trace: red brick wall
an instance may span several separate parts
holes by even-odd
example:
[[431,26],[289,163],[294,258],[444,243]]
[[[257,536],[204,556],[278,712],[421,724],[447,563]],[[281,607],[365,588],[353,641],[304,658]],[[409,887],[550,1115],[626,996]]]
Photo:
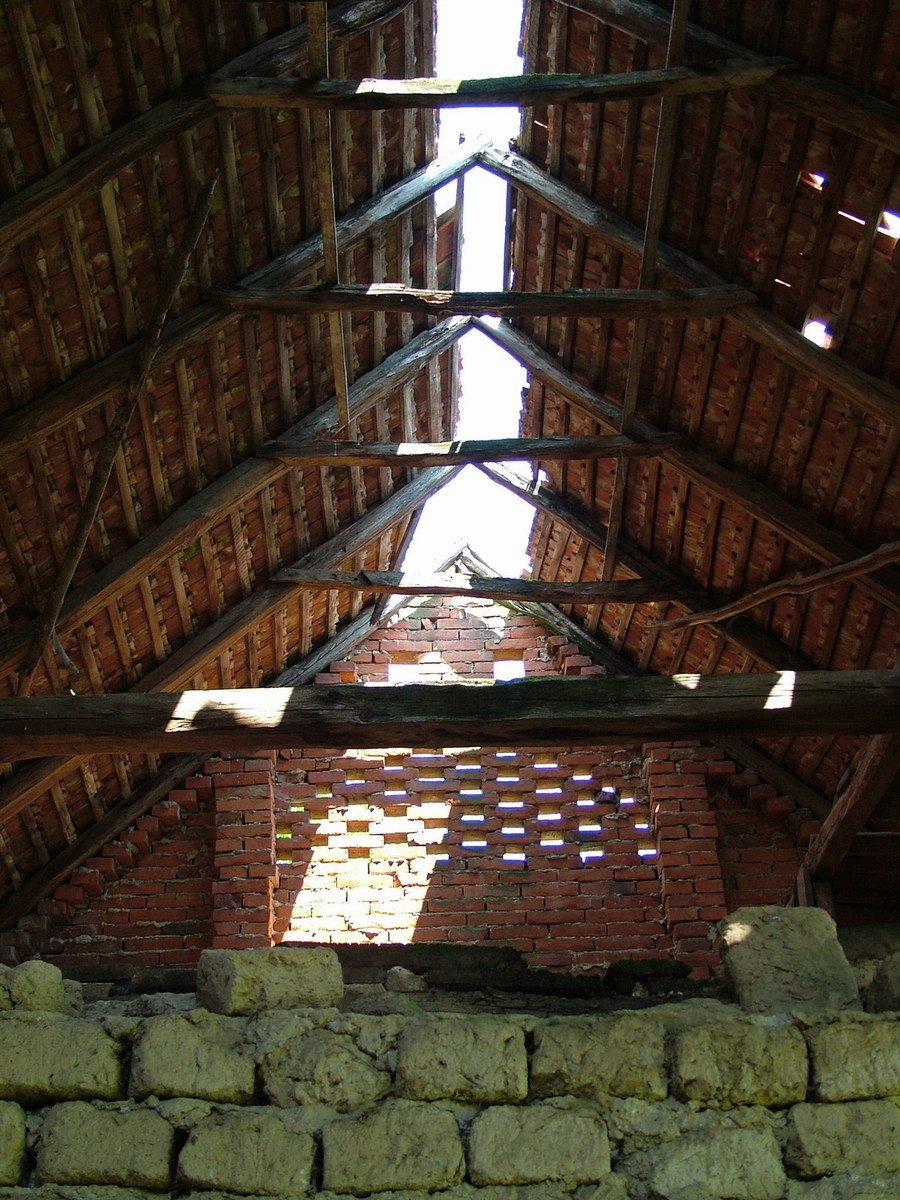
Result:
[[[521,950],[530,963],[560,970],[594,970],[620,958],[675,955],[704,976],[719,963],[714,926],[728,908],[786,900],[813,825],[751,772],[739,772],[720,750],[691,743],[655,744],[615,751],[569,749],[339,751],[323,749],[214,760],[71,879],[0,942],[6,957],[49,954],[66,967],[97,966],[112,955],[133,965],[192,964],[203,946],[246,947],[289,941],[406,943],[412,941],[493,943]],[[386,682],[390,662],[417,660],[424,680],[492,675],[494,660],[521,656],[526,675],[603,673],[574,647],[531,620],[485,601],[433,603],[373,634],[350,661],[332,664],[319,683]]]

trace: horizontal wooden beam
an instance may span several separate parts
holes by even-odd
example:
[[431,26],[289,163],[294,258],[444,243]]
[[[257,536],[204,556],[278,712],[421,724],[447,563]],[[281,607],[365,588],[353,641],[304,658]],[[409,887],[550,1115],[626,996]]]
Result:
[[[734,310],[728,317],[741,331],[767,349],[792,369],[813,377],[827,389],[893,426],[900,416],[900,389],[862,370],[832,351],[817,346],[781,318],[759,305]],[[491,147],[478,156],[482,165],[557,214],[585,234],[634,257],[641,257],[644,245],[643,231],[611,210],[596,204],[515,152]],[[663,244],[658,251],[659,270],[671,279],[687,286],[711,286],[725,282],[715,272],[688,255]]]
[[723,315],[736,307],[757,303],[754,294],[734,284],[702,289],[572,289],[548,293],[503,291],[473,292],[415,289],[399,284],[370,284],[283,289],[256,287],[218,289],[210,293],[210,298],[232,312],[247,313],[302,314],[344,312],[379,312],[441,317],[454,315],[523,317],[539,315],[610,319],[690,319]]
[[232,108],[297,108],[375,112],[392,109],[511,106],[524,108],[548,105],[691,95],[731,89],[761,86],[791,63],[782,57],[752,62],[740,58],[708,68],[682,67],[601,75],[569,74],[537,74],[475,79],[418,78],[404,79],[312,79],[251,76],[211,81],[205,92],[217,106]]
[[[217,104],[204,94],[170,98],[110,133],[44,177],[0,203],[0,259],[20,241],[37,232],[42,224],[60,215],[68,207],[86,199],[142,155],[215,115]],[[306,26],[301,24],[239,56],[218,71],[210,83],[249,73],[276,73],[296,70],[306,57]],[[409,0],[353,0],[329,12],[329,33],[336,40],[346,39],[396,15],[408,7]]]
[[[0,464],[23,452],[27,447],[118,395],[140,352],[142,343],[132,344],[84,370],[46,394],[0,420]],[[341,216],[337,223],[340,251],[344,252],[382,228],[470,168],[487,142],[482,138],[434,161]],[[177,362],[189,347],[212,338],[237,319],[236,315],[211,304],[202,304],[168,323],[163,332],[161,349],[156,361],[157,370]],[[323,267],[323,238],[318,232],[243,279],[245,285],[286,286]]]
[[840,868],[856,837],[884,800],[895,794],[900,784],[900,737],[878,736],[871,739],[854,763],[852,775],[843,791],[838,796],[807,854],[805,865],[813,879],[832,879]]
[[[882,146],[895,154],[900,153],[900,110],[894,105],[829,77],[806,71],[796,64],[792,70],[777,74],[763,85],[766,94],[790,108],[806,113],[821,121]],[[646,0],[560,0],[569,7],[579,9],[636,38],[664,48],[667,44],[670,19],[669,11]],[[760,56],[753,50],[694,24],[689,24],[687,38],[687,53],[692,61],[740,58],[746,61],[760,61]]]
[[[681,590],[676,586],[638,579],[607,582],[546,583],[539,581],[476,575],[468,576],[445,573],[423,574],[398,571],[347,573],[332,571],[308,571],[288,567],[275,575],[278,582],[291,582],[304,587],[368,592],[387,595],[406,595],[465,596],[503,600],[516,600],[543,603],[666,603],[674,598],[671,593]],[[704,594],[696,589],[682,589],[695,598]]]
[[657,456],[665,446],[674,444],[680,436],[673,434],[645,442],[622,436],[603,437],[472,439],[432,443],[398,443],[392,444],[334,441],[295,441],[283,437],[264,446],[260,454],[292,466],[397,467],[401,468],[513,461],[564,461]]
[[326,745],[344,747],[463,745],[619,745],[663,739],[739,734],[759,737],[900,732],[900,671],[651,677],[620,679],[548,679],[506,684],[308,687],[93,696],[0,698],[0,756],[9,760],[62,751],[75,754],[270,749]]

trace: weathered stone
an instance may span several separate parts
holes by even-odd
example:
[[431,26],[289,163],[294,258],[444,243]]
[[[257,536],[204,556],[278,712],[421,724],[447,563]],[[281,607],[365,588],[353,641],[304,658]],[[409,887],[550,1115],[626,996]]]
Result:
[[339,1004],[344,993],[340,963],[334,951],[327,948],[276,948],[240,951],[203,950],[197,972],[197,991],[200,1002],[211,1011],[228,1015],[243,1015],[269,1008],[326,1007]]
[[174,1132],[167,1122],[151,1111],[100,1109],[78,1101],[58,1105],[51,1109],[42,1126],[38,1140],[35,1179],[40,1184],[105,1184],[159,1191],[167,1189],[171,1184],[174,1143]]
[[569,1186],[595,1182],[610,1173],[610,1154],[606,1128],[600,1119],[593,1114],[541,1105],[532,1107],[499,1106],[487,1109],[474,1118],[469,1137],[469,1178],[477,1185],[494,1185],[554,1182]]
[[389,969],[386,974],[384,987],[389,991],[399,993],[422,993],[428,990],[427,981],[421,976],[401,966],[397,965]]
[[255,1085],[255,1069],[253,1060],[244,1044],[245,1023],[231,1018],[199,1014],[195,1017],[157,1016],[143,1022],[135,1039],[129,1088],[129,1094],[138,1098],[154,1095],[161,1098],[190,1097],[234,1103],[247,1103],[253,1100]]
[[898,1181],[896,1176],[877,1179],[842,1174],[809,1182],[789,1180],[784,1200],[897,1200],[898,1190]]
[[865,1005],[867,1010],[873,1012],[900,1011],[900,951],[893,954],[879,964],[874,973],[874,977],[865,994]]
[[161,1200],[159,1192],[149,1192],[145,1190],[102,1185],[75,1186],[67,1185],[47,1185],[33,1188],[0,1188],[0,1200]]
[[753,1129],[732,1129],[692,1135],[638,1153],[625,1160],[621,1168],[632,1178],[632,1200],[775,1200],[781,1200],[786,1182],[778,1144],[772,1132]]
[[376,1067],[371,1058],[358,1049],[349,1038],[326,1030],[315,1030],[292,1037],[265,1055],[260,1063],[262,1082],[267,1096],[275,1104],[285,1107],[293,1105],[326,1104],[342,1113],[369,1105],[388,1094],[391,1088],[391,1073]]
[[528,1065],[523,1029],[513,1023],[488,1017],[440,1017],[425,1018],[410,1025],[401,1034],[398,1046],[396,1083],[398,1094],[417,1100],[434,1100],[444,1098],[478,1104],[512,1102],[524,1099],[528,1091]]
[[699,1108],[697,1104],[685,1103],[670,1099],[658,1104],[636,1099],[606,1097],[597,1102],[598,1111],[606,1125],[610,1139],[618,1145],[621,1154],[628,1155],[693,1134],[711,1135],[726,1130],[751,1128],[771,1134],[778,1129],[780,1114],[761,1107],[736,1107],[717,1110]]
[[835,923],[824,910],[814,907],[763,906],[737,909],[721,923],[725,952],[725,968],[741,1007],[748,1012],[773,1014],[789,1011],[809,1012],[860,1008],[856,978],[837,939]]
[[314,1141],[308,1134],[289,1129],[279,1113],[262,1110],[246,1110],[218,1114],[201,1123],[192,1132],[179,1157],[177,1177],[181,1188],[222,1189],[241,1194],[291,1196],[304,1195],[309,1189],[314,1156]]
[[900,1019],[863,1019],[843,1020],[810,1029],[807,1033],[811,1060],[813,1092],[816,1098],[828,1102],[886,1097],[900,1095]]
[[9,1015],[0,1018],[0,1099],[17,1099],[24,1103],[42,1103],[56,1100],[89,1098],[114,1099],[121,1095],[121,1069],[118,1043],[100,1028],[86,1021],[61,1017],[39,1018]]
[[608,1094],[654,1100],[664,1099],[668,1091],[664,1062],[664,1026],[654,1018],[629,1014],[618,1018],[558,1019],[538,1025],[535,1032],[536,1045],[532,1060],[531,1087],[535,1096]]
[[728,1105],[785,1106],[805,1100],[808,1074],[806,1046],[802,1034],[793,1027],[770,1028],[745,1024],[732,1023],[685,1029],[676,1034],[673,1047],[671,1077],[673,1095],[682,1100]]
[[785,1160],[789,1168],[801,1178],[813,1178],[838,1172],[857,1172],[874,1176],[900,1171],[900,1103],[890,1100],[870,1100],[845,1103],[796,1105],[788,1114]]
[[337,1193],[358,1195],[402,1189],[432,1191],[447,1188],[461,1181],[464,1171],[463,1149],[457,1123],[452,1114],[436,1106],[397,1100],[375,1107],[355,1118],[345,1118],[323,1129],[324,1169],[324,1188]]
[[15,1185],[20,1181],[25,1149],[25,1113],[19,1105],[11,1102],[0,1102],[0,1185]]
[[53,1012],[67,1014],[71,1012],[71,1005],[66,992],[61,971],[53,965],[39,960],[31,960],[13,968],[0,965],[0,1010],[12,1009]]

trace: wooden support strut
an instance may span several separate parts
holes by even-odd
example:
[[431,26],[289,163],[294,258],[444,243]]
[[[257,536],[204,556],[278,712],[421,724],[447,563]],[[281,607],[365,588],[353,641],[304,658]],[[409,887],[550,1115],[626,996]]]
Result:
[[383,443],[327,441],[294,441],[284,437],[262,446],[261,455],[294,466],[398,467],[402,468],[514,461],[566,461],[604,458],[657,456],[667,446],[676,444],[681,438],[673,434],[645,441],[620,436],[604,437],[588,437],[473,439],[432,443]]
[[410,685],[375,689],[353,685],[327,689],[311,687],[0,699],[0,755],[9,760],[62,751],[81,754],[331,746],[538,745],[623,745],[652,740],[737,734],[759,737],[900,732],[900,671],[861,671],[700,676],[685,675],[607,679],[542,679],[510,684]]
[[762,86],[791,63],[782,57],[749,62],[739,59],[704,68],[685,67],[604,75],[539,74],[479,79],[362,79],[356,80],[241,77],[210,81],[206,89],[208,97],[223,108],[307,108],[316,111],[352,110],[371,112],[393,109],[511,106],[523,108],[557,104],[693,95],[725,90]]
[[662,320],[703,318],[723,315],[736,307],[757,303],[753,292],[731,284],[709,289],[571,289],[549,293],[531,293],[510,291],[460,292],[411,288],[391,283],[293,289],[239,288],[210,291],[210,299],[228,309],[239,313],[260,312],[284,314],[362,312],[404,313],[434,317],[453,315],[493,315],[513,317],[544,315],[602,319],[633,318]]

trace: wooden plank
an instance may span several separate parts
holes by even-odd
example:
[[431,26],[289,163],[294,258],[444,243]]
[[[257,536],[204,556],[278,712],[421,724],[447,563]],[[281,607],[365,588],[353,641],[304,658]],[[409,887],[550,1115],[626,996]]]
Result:
[[512,461],[561,461],[616,457],[642,457],[658,455],[664,446],[673,444],[679,437],[674,434],[646,443],[622,436],[604,437],[472,439],[430,443],[379,443],[332,441],[293,441],[283,437],[261,447],[261,454],[292,466],[320,465],[370,467],[381,466],[406,468],[415,467]]
[[[37,232],[41,225],[60,215],[66,208],[87,198],[138,158],[214,115],[217,105],[202,93],[188,97],[172,97],[113,131],[42,178],[0,204],[0,256],[9,252],[19,241]],[[303,24],[246,52],[216,72],[216,80],[253,72],[284,72],[295,70],[306,53],[306,30]],[[334,39],[346,39],[403,11],[411,0],[352,0],[329,13],[329,33]]]
[[[792,542],[827,564],[840,564],[860,557],[862,551],[838,532],[822,525],[806,511],[798,508],[758,481],[744,476],[682,443],[662,451],[660,457],[701,487],[742,508]],[[516,357],[537,377],[612,433],[617,432],[621,408],[612,400],[595,392],[576,379],[555,359],[520,332],[503,323],[493,326],[476,319],[475,324],[484,333]],[[884,569],[876,573],[860,578],[858,586],[892,609],[900,610],[900,571]],[[635,419],[632,433],[643,440],[663,432],[643,419]]]
[[[265,458],[251,458],[230,471],[181,506],[157,528],[100,569],[67,596],[56,625],[62,637],[86,621],[197,538],[232,509],[280,477],[287,468]],[[354,384],[349,395],[354,418],[386,400],[424,368],[428,361],[449,349],[469,326],[465,320],[445,323],[419,335]],[[286,436],[303,440],[331,434],[340,426],[336,402],[333,398],[286,431]],[[0,638],[0,674],[16,668],[22,661],[29,640],[34,636],[38,622],[32,621]]]
[[300,289],[244,288],[220,289],[212,293],[212,299],[238,314],[262,312],[285,314],[360,312],[381,312],[440,317],[456,315],[524,317],[544,314],[554,316],[570,315],[585,318],[691,319],[723,315],[736,307],[756,303],[755,295],[742,287],[727,285],[711,289],[572,289],[544,294],[511,291],[463,292],[409,288],[401,284],[318,286]]
[[680,591],[696,597],[699,591],[647,580],[621,580],[607,583],[595,582],[557,583],[479,575],[470,576],[441,573],[431,574],[396,571],[344,573],[335,571],[307,571],[288,567],[274,577],[280,582],[291,582],[303,587],[369,592],[386,595],[407,595],[466,596],[504,600],[558,603],[664,603],[676,598],[671,593]]
[[[900,670],[727,675],[638,676],[625,679],[540,679],[510,684],[412,685],[374,689],[361,685],[177,692],[104,696],[46,696],[0,699],[0,755],[12,761],[62,750],[75,754],[290,748],[307,746],[560,745],[624,745],[648,741],[736,734],[755,736],[796,736],[826,732],[849,734],[900,732]],[[900,766],[900,739],[895,739],[897,762]]]
[[839,870],[856,837],[883,801],[900,787],[900,737],[876,736],[864,748],[854,764],[852,776],[843,791],[837,797],[819,832],[813,841],[806,856],[805,864],[814,882],[832,879]]
[[[126,347],[70,379],[39,400],[34,401],[0,420],[0,463],[20,454],[30,444],[117,396],[140,350],[139,344]],[[342,252],[358,244],[466,170],[475,162],[486,143],[483,139],[461,147],[458,151],[436,160],[342,216],[337,223]],[[236,316],[210,304],[202,304],[166,325],[156,365],[158,369],[178,362],[188,347],[214,337],[229,326]],[[287,286],[310,271],[322,268],[322,237],[316,233],[244,279],[245,285]]]
[[[860,369],[838,355],[815,345],[783,320],[760,305],[736,310],[728,317],[745,334],[768,349],[793,369],[812,376],[829,390],[843,397],[861,409],[895,425],[900,414],[900,389]],[[514,152],[489,148],[479,155],[480,163],[555,212],[589,236],[595,237],[629,255],[639,256],[643,245],[641,230],[612,211],[594,203]],[[659,268],[673,279],[690,286],[710,286],[724,281],[716,273],[688,255],[662,244],[659,249]]]
[[[805,71],[796,64],[794,69],[772,77],[764,86],[765,93],[785,105],[888,149],[895,154],[900,153],[900,114],[895,106],[828,77]],[[668,33],[668,14],[655,4],[642,0],[561,0],[568,6],[587,13],[632,36],[656,45],[665,45]],[[759,58],[751,49],[691,23],[688,27],[687,51],[692,61],[738,58],[753,61]]]
[[750,63],[740,57],[705,70],[687,67],[603,75],[538,74],[478,79],[300,79],[247,76],[209,82],[205,94],[219,106],[231,108],[309,108],[315,111],[351,110],[372,112],[396,109],[509,106],[526,108],[546,105],[693,95],[737,88],[760,87],[791,63],[779,57]]

